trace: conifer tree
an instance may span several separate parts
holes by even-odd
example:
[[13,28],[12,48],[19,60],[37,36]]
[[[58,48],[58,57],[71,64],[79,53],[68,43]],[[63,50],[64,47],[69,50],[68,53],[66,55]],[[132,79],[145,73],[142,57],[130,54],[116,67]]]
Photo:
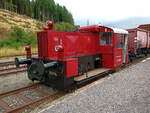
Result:
[[65,6],[60,6],[59,4],[55,4],[54,0],[0,0],[0,8],[2,8],[8,10],[13,11],[20,14],[26,15],[33,18],[43,21],[49,20],[53,20],[55,22],[66,22],[72,24],[74,24],[74,21],[72,15],[67,9]]

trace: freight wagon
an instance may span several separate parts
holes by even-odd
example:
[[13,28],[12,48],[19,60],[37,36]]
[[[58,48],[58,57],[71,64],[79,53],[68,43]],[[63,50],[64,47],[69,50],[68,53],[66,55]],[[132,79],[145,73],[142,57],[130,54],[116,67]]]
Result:
[[146,30],[138,28],[134,28],[132,29],[127,29],[128,33],[129,31],[128,40],[128,46],[129,56],[131,60],[141,55],[142,54],[148,55],[146,54],[150,53],[150,32]]

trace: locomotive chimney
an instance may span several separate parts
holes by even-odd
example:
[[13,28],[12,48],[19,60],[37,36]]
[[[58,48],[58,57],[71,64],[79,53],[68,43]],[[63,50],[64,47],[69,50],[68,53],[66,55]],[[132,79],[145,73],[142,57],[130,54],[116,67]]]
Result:
[[54,23],[51,21],[47,21],[48,30],[54,30]]

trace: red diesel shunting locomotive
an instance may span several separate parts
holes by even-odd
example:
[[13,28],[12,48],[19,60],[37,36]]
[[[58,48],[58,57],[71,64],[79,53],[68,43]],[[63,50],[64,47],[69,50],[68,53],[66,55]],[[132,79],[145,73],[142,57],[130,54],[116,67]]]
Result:
[[[42,31],[37,33],[38,47],[38,58],[31,57],[26,59],[22,60],[15,59],[17,67],[21,64],[28,64],[28,75],[29,79],[33,80],[37,80],[49,85],[50,86],[59,90],[63,90],[68,88],[76,84],[84,83],[85,82],[104,75],[113,72],[111,71],[120,66],[124,63],[128,63],[128,54],[127,47],[128,33],[126,30],[111,28],[95,25],[91,26],[81,27],[75,32],[53,31],[53,22],[48,22],[48,28],[46,28]],[[28,51],[29,56],[30,52]]]

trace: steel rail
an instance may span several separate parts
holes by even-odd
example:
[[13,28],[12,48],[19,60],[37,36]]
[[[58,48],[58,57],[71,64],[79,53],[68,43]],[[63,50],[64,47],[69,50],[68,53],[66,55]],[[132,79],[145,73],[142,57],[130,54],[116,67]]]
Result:
[[[34,83],[36,84],[32,84],[32,85],[21,88],[14,90],[10,91],[0,94],[0,108],[3,108],[4,110],[4,112],[9,113],[16,113],[24,110],[32,105],[37,105],[41,104],[41,103],[46,101],[51,97],[52,97],[63,94],[65,93],[58,91],[56,91],[49,93],[43,91],[38,89],[35,89],[39,86],[44,84],[40,83]],[[22,104],[18,106],[17,106],[14,108],[12,108],[4,102],[3,101],[2,99],[8,96],[13,96],[11,95],[15,95],[19,97],[21,97],[23,98],[22,99],[26,102]],[[21,92],[29,90],[31,90],[31,88],[34,92],[38,92],[38,93],[43,95],[42,97],[37,99],[38,98],[32,99],[27,98],[29,97],[23,97],[23,96],[22,94],[21,96]],[[30,101],[25,101],[26,99]]]
[[22,68],[24,69],[12,71],[3,73],[0,73],[0,76],[5,76],[13,74],[15,74],[27,71],[27,68]]
[[14,67],[4,69],[0,69],[0,74],[2,72],[15,70],[26,68],[26,66],[22,66],[18,68]]
[[15,65],[15,62],[13,61],[9,61],[7,62],[2,62],[0,63],[0,67],[8,66],[11,65]]
[[[4,56],[0,56],[0,59],[12,57],[21,56],[26,56],[26,54],[19,54],[17,55],[10,55]],[[37,55],[37,53],[32,53],[32,55]]]
[[17,112],[25,109],[32,105],[40,104],[45,101],[49,99],[51,97],[58,96],[56,95],[62,94],[60,92],[56,92],[56,93],[51,94],[43,97],[43,98],[31,101],[30,103],[27,103],[21,106],[16,108],[9,111],[7,112],[10,113],[17,113]]

